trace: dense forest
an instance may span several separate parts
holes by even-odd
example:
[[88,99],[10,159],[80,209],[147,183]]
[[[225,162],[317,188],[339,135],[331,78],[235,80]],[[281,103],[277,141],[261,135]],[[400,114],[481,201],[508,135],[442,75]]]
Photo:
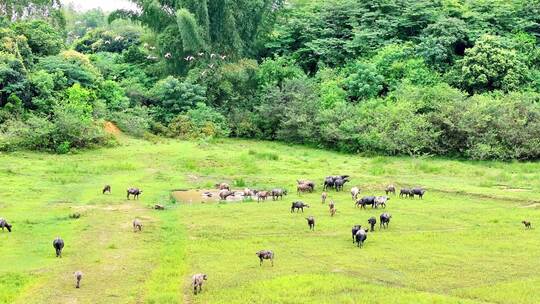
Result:
[[77,149],[116,144],[116,139],[104,130],[104,122],[111,121],[127,134],[152,140],[158,136],[186,139],[205,139],[217,137],[241,137],[298,143],[349,152],[397,155],[438,155],[476,159],[538,159],[540,155],[540,1],[536,0],[312,0],[133,0],[138,10],[107,13],[97,10],[78,12],[70,7],[63,7],[58,0],[9,0],[0,2],[0,151],[24,149],[66,153]]

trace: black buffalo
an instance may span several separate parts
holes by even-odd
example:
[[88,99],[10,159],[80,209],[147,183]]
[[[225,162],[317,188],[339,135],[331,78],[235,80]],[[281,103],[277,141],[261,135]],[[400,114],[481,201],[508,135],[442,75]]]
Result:
[[140,194],[142,194],[143,191],[137,188],[131,188],[127,189],[127,199],[129,200],[131,194],[134,198],[134,199],[138,199]]
[[358,247],[363,247],[363,244],[367,238],[367,231],[361,228],[356,232],[355,239],[356,242]]
[[296,209],[297,213],[299,210],[303,210],[301,211],[304,212],[304,207],[307,208],[311,207],[309,205],[304,203],[300,201],[295,201],[297,202],[293,202],[291,206],[291,213]]
[[386,213],[381,214],[380,217],[380,228],[388,228],[388,227],[390,220],[393,217],[390,214],[385,212]]
[[371,232],[375,231],[374,230],[374,229],[376,222],[377,222],[375,217],[372,217],[368,219],[368,223],[369,223],[371,228]]
[[374,206],[376,197],[374,196],[367,196],[363,197],[359,200],[356,203],[356,207],[360,206],[361,208],[365,208],[366,205],[371,205],[372,207]]
[[59,237],[57,237],[53,242],[53,246],[55,250],[56,253],[56,257],[62,257],[62,251],[64,247],[64,241]]

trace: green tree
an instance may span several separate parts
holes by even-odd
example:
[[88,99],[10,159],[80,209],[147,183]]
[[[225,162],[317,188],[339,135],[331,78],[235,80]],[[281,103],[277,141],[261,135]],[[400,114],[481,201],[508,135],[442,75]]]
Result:
[[12,27],[15,32],[20,35],[24,35],[28,40],[28,44],[34,54],[41,57],[42,56],[55,55],[59,53],[63,46],[63,40],[58,30],[45,21],[41,20],[32,20],[30,21],[18,22],[13,24]]
[[155,118],[160,122],[167,123],[171,121],[175,116],[188,110],[195,106],[199,102],[206,102],[205,92],[205,88],[199,85],[181,81],[173,76],[168,77],[159,81],[152,89],[150,93],[152,100],[153,110]]
[[466,90],[470,93],[474,93],[497,90],[502,90],[506,92],[518,89],[523,84],[526,79],[527,73],[527,67],[520,61],[516,52],[508,47],[508,44],[500,37],[489,35],[484,35],[476,42],[474,47],[466,50],[464,58],[460,61],[455,70],[454,74],[462,88]]

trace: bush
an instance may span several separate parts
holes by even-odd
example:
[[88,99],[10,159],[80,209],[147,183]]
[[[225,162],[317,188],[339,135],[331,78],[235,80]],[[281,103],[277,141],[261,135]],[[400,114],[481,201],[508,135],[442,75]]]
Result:
[[139,137],[143,137],[150,127],[151,119],[146,108],[141,106],[137,107],[129,108],[119,112],[110,112],[108,119],[113,122],[124,132],[133,136]]
[[229,135],[230,131],[225,118],[223,115],[202,103],[198,103],[196,108],[190,110],[185,114],[179,115],[171,121],[168,127],[168,135],[172,137],[183,138],[185,139],[202,138],[225,137]]

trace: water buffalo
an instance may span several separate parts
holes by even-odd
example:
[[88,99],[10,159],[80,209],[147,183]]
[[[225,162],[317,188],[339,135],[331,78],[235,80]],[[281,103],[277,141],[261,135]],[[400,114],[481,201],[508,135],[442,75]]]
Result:
[[334,180],[334,187],[336,191],[344,190],[343,189],[343,187],[346,182],[348,182],[350,181],[346,178],[339,178]]
[[333,176],[330,176],[326,177],[323,183],[323,190],[325,191],[329,188],[333,188],[334,186],[334,178]]
[[215,187],[219,190],[226,190],[230,191],[231,190],[229,185],[226,183],[217,183],[219,184],[215,184]]
[[226,200],[228,196],[233,196],[236,194],[232,191],[227,190],[223,189],[225,190],[221,190],[219,193],[220,200]]
[[352,189],[351,187],[351,192],[352,200],[355,201],[356,201],[359,193],[360,193],[360,189],[357,187],[353,187]]
[[343,180],[347,179],[350,176],[348,175],[339,175],[337,176],[329,176],[325,177],[325,179],[323,183],[323,190],[325,191],[329,188],[336,188],[336,180],[340,179]]
[[270,196],[270,192],[268,191],[258,191],[256,194],[257,198],[257,202],[260,202],[261,200],[266,201],[266,199]]
[[306,218],[308,225],[310,230],[313,231],[315,226],[315,220],[313,216],[310,216]]
[[56,253],[56,257],[62,257],[62,251],[64,247],[64,241],[59,237],[57,237],[53,242],[53,246],[55,250]]
[[336,214],[337,210],[335,207],[331,207],[333,208],[330,208],[330,214],[332,218],[335,214]]
[[301,211],[304,212],[304,207],[307,208],[309,208],[309,205],[304,203],[300,201],[296,201],[292,203],[291,208],[291,213],[296,209],[297,212],[299,212],[299,210],[303,210]]
[[102,194],[109,193],[110,195],[111,191],[111,186],[109,185],[105,185],[102,191]]
[[413,195],[410,189],[406,188],[402,188],[400,191],[399,197],[413,197]]
[[395,195],[396,194],[396,190],[394,185],[388,185],[385,190],[386,195],[389,195],[387,194],[391,193]]
[[313,190],[313,189],[310,185],[306,184],[298,184],[297,187],[297,195],[299,195],[304,192],[312,192]]
[[131,195],[135,198],[133,199],[138,199],[140,194],[142,194],[143,191],[137,188],[131,188],[127,189],[127,198],[129,201]]
[[208,275],[200,273],[192,276],[192,285],[194,289],[194,293],[195,295],[198,293],[202,292],[202,286],[205,280],[207,280]]
[[377,222],[375,217],[371,217],[368,219],[368,223],[369,223],[371,228],[371,232],[375,231],[374,230],[374,229],[376,222]]
[[142,222],[137,219],[135,219],[132,224],[133,225],[133,229],[135,233],[138,229],[138,231],[142,231],[142,226],[143,226]]
[[310,189],[309,192],[313,192],[315,189],[315,183],[311,181],[307,180],[297,180],[297,185],[305,185]]
[[361,228],[356,232],[355,239],[356,242],[358,247],[363,247],[363,244],[367,238],[367,233],[369,232]]
[[274,253],[272,251],[268,250],[262,250],[256,253],[260,260],[260,266],[262,266],[263,262],[263,260],[270,260],[273,268],[274,264],[273,261],[274,257]]
[[352,231],[352,241],[354,244],[355,240],[355,237],[357,232],[361,229],[361,225],[354,225],[352,228],[351,233]]
[[374,201],[374,205],[373,206],[374,208],[378,208],[380,206],[384,208],[386,207],[386,203],[390,198],[386,196],[377,196]]
[[12,225],[8,223],[5,219],[1,218],[0,219],[0,228],[1,228],[3,232],[5,228],[10,232],[12,231]]
[[250,198],[252,197],[253,193],[253,191],[248,188],[245,188],[243,191],[243,195],[244,199],[249,197]]
[[76,271],[75,273],[74,271],[74,275],[76,282],[76,288],[80,288],[80,283],[82,279],[83,275],[84,274],[80,271]]
[[333,200],[331,200],[329,204],[329,211],[331,216],[333,217],[337,211],[336,207],[335,209],[335,204]]
[[531,222],[529,221],[524,221],[526,220],[522,221],[522,224],[524,224],[525,228],[530,229],[531,227]]
[[388,227],[390,220],[393,217],[390,214],[385,212],[386,213],[381,214],[380,217],[380,228],[388,228]]
[[287,190],[281,189],[282,188],[277,188],[272,190],[271,189],[271,193],[270,191],[273,200],[282,199],[284,195],[287,195]]
[[366,204],[367,205],[371,205],[373,207],[375,203],[375,196],[367,196],[363,197],[359,200],[356,203],[356,207],[360,206],[360,207],[365,209]]
[[420,199],[422,199],[424,194],[425,194],[425,190],[421,188],[415,188],[411,189],[411,190],[409,195],[414,198],[415,194],[416,195],[420,197]]

